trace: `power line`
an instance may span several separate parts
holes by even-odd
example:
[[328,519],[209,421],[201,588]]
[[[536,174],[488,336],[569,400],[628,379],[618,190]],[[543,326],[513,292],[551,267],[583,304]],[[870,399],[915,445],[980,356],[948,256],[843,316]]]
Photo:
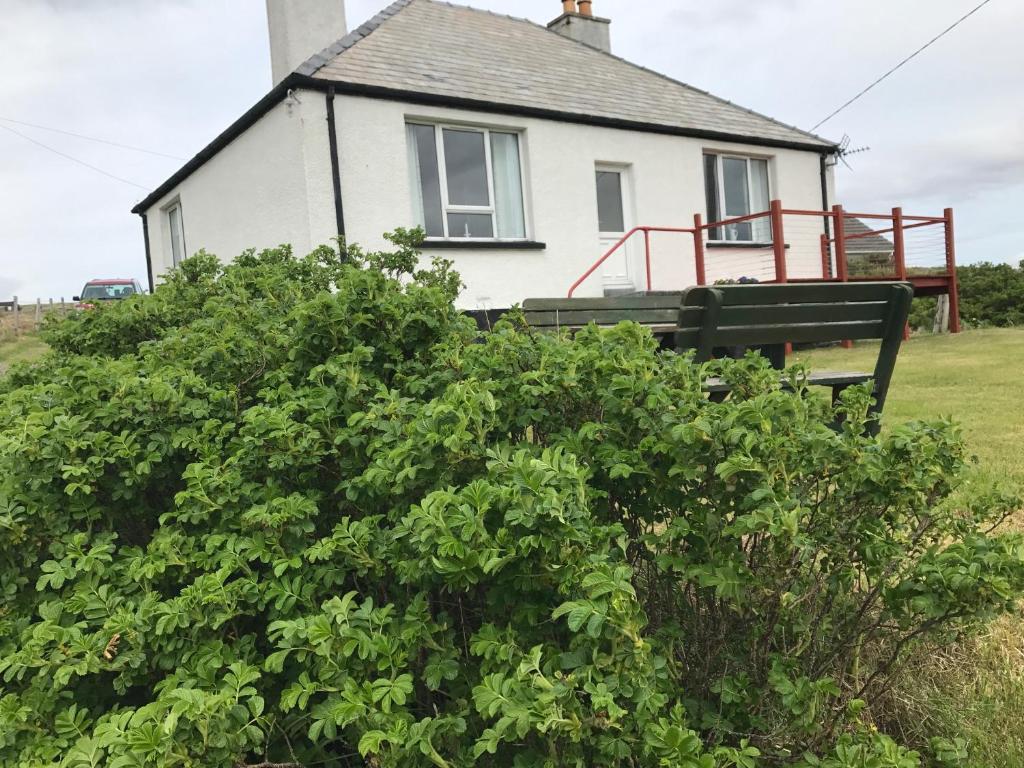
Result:
[[123,183],[143,190],[149,192],[148,188],[127,179],[117,176],[89,163],[67,154],[20,132],[6,125],[0,124],[0,128],[16,135],[38,146],[77,164],[81,165],[107,177]]
[[833,112],[810,129],[812,132],[844,110],[909,62],[938,41],[987,5],[992,0],[985,0],[977,6],[918,49]]
[[186,158],[161,152],[82,134],[67,130],[39,124],[32,123],[11,118],[0,116],[0,121],[53,132],[128,150],[162,157],[182,161]]

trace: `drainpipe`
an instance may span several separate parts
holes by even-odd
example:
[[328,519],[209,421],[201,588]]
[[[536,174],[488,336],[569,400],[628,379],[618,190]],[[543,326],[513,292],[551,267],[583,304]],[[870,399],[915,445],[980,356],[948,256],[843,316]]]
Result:
[[340,173],[340,162],[338,150],[335,109],[335,90],[332,85],[326,92],[326,115],[328,132],[330,159],[332,174],[332,182],[337,232],[338,236],[344,238],[346,233],[345,228]]
[[153,293],[155,288],[151,254],[151,250],[148,226],[148,220],[146,212],[140,214],[142,220],[147,274],[150,295]]
[[[822,201],[822,211],[830,211],[830,202],[828,192],[828,183],[827,179],[828,165],[827,160],[829,155],[823,154],[820,157],[820,177]],[[827,241],[831,241],[831,232],[830,217],[823,217],[824,234]],[[829,260],[829,273],[827,277],[834,277],[831,260]]]

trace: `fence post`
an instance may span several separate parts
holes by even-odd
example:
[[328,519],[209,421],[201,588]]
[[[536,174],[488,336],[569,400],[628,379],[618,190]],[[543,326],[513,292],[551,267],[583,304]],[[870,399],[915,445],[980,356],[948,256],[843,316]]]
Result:
[[892,211],[894,250],[894,255],[897,278],[904,282],[907,278],[907,273],[905,251],[905,245],[903,212],[901,207],[894,207]]
[[770,204],[770,216],[773,242],[776,283],[786,283],[788,278],[786,263],[786,249],[783,225],[782,202],[774,199]]
[[65,299],[62,295],[60,298],[60,309],[62,317],[67,315],[67,309],[65,303]]
[[694,215],[694,239],[696,274],[696,285],[702,286],[707,285],[704,242],[703,239],[703,224],[701,215],[698,213]]
[[822,268],[822,276],[824,280],[829,280],[831,277],[831,268],[829,248],[829,238],[827,234],[824,233],[820,235],[820,244]]
[[845,213],[842,205],[837,204],[833,206],[833,212],[835,227],[835,240],[836,270],[838,279],[842,282],[848,282],[848,268],[846,252],[845,235]]
[[42,303],[40,298],[37,298],[34,315],[34,330],[38,331],[41,325],[42,307]]
[[18,296],[16,294],[13,298],[14,326],[15,337],[20,336],[20,308]]
[[958,282],[955,253],[955,243],[953,209],[947,207],[944,211],[945,227],[946,268],[948,276],[949,314],[949,329],[951,333],[961,333],[959,305]]

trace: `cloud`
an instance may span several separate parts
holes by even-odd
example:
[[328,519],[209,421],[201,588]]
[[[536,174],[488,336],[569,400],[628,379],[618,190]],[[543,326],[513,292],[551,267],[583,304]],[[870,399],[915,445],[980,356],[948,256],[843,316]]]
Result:
[[12,300],[10,298],[17,294],[19,288],[23,282],[14,278],[0,275],[0,302]]

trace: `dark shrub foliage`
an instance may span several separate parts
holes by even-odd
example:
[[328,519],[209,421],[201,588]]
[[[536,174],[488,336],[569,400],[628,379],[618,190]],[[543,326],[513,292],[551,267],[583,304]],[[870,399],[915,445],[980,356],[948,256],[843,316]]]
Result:
[[1024,325],[1024,261],[1016,268],[1008,264],[983,263],[959,267],[957,271],[960,287],[961,313],[965,322],[974,327],[1003,327]]
[[[1008,327],[1024,325],[1024,261],[1016,268],[1008,264],[983,263],[957,267],[960,295],[961,320],[968,326],[977,328],[994,327]],[[910,322],[914,329],[931,330],[936,310],[935,298],[921,298],[914,301]]]
[[[13,766],[230,767],[270,763],[291,766],[586,766],[908,768],[920,757],[869,727],[865,705],[889,685],[894,666],[917,643],[940,643],[1010,609],[1024,586],[1024,552],[1020,538],[986,533],[1014,502],[991,498],[958,512],[943,504],[961,470],[962,445],[950,424],[912,424],[875,439],[862,436],[868,394],[853,390],[839,407],[845,426],[834,432],[830,405],[807,393],[796,370],[788,392],[758,359],[693,366],[688,358],[658,351],[649,334],[635,324],[565,336],[534,335],[508,320],[482,339],[452,304],[459,282],[444,263],[417,273],[413,235],[398,233],[395,254],[367,254],[348,248],[346,263],[327,248],[298,261],[287,250],[245,255],[228,268],[205,256],[189,262],[156,295],[88,313],[49,330],[57,354],[0,382],[0,764]],[[723,404],[704,399],[702,377],[728,376],[736,393]]]

